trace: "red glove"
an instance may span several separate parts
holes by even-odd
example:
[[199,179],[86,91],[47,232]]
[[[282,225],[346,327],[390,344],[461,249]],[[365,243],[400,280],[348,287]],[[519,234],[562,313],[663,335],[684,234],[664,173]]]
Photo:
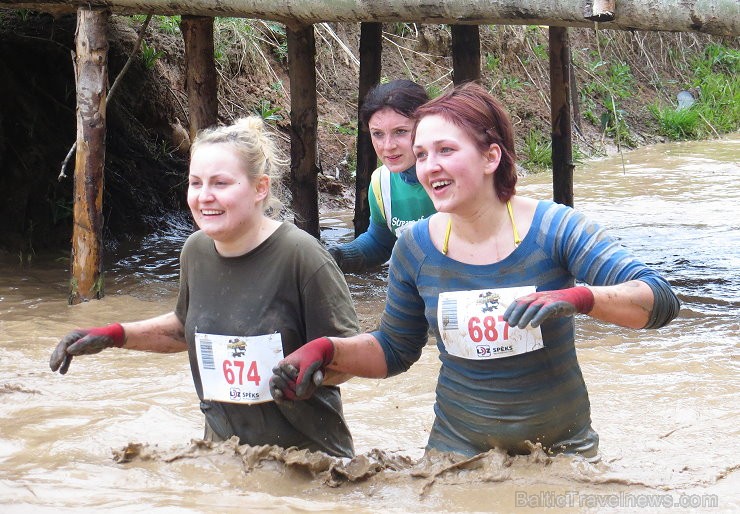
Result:
[[273,371],[274,375],[270,380],[270,387],[273,398],[278,401],[283,400],[301,400],[311,398],[317,386],[321,385],[326,368],[332,361],[334,354],[334,344],[327,336],[310,341],[280,361]]
[[594,307],[594,297],[591,289],[581,286],[560,290],[536,292],[515,300],[510,304],[503,316],[504,320],[512,327],[516,326],[523,330],[529,323],[533,327],[540,326],[547,318],[572,316],[576,313],[588,314]]
[[53,372],[59,370],[60,374],[66,374],[73,356],[98,353],[107,347],[122,347],[125,343],[125,333],[121,324],[116,323],[102,327],[96,327],[85,329],[78,329],[68,334],[59,342],[50,359],[50,367]]

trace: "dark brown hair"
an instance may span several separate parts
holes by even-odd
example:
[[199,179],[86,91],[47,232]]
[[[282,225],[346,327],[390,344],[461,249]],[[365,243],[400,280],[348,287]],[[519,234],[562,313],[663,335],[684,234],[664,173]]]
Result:
[[[414,114],[417,124],[425,116],[437,115],[460,128],[472,138],[481,152],[487,151],[491,144],[497,144],[501,150],[501,159],[498,167],[494,174],[494,188],[499,199],[503,202],[508,201],[516,192],[517,175],[515,166],[516,156],[513,135],[513,128],[508,114],[497,100],[481,86],[473,82],[463,84],[432,100],[419,107]],[[416,138],[416,126],[412,137]]]
[[416,108],[428,101],[429,97],[422,86],[409,80],[401,79],[377,85],[366,94],[359,112],[360,123],[367,128],[370,119],[375,112],[385,108],[389,108],[406,117],[411,119]]

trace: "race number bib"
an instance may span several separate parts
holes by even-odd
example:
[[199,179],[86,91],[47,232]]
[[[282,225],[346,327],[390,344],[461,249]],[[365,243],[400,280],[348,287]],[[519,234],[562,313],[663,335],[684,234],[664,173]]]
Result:
[[503,319],[504,311],[514,299],[535,292],[534,286],[440,293],[438,304],[438,321],[439,329],[444,346],[449,354],[466,359],[479,360],[502,358],[538,350],[544,347],[540,327],[534,328],[528,326],[524,329],[509,326]]
[[204,400],[209,400],[234,403],[253,404],[271,401],[272,397],[269,388],[269,379],[272,374],[272,369],[283,357],[281,335],[277,333],[260,336],[244,337],[204,334],[195,332],[195,344],[203,391]]

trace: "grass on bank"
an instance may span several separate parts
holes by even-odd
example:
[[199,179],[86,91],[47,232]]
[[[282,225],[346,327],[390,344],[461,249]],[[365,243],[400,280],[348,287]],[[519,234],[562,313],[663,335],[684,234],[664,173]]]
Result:
[[658,123],[660,133],[672,140],[700,139],[734,131],[740,130],[740,50],[731,49],[719,44],[711,44],[706,47],[702,56],[694,59],[691,64],[693,75],[691,82],[686,84],[686,90],[696,90],[696,102],[688,108],[679,109],[674,105],[667,105],[663,103],[656,103],[647,107]]

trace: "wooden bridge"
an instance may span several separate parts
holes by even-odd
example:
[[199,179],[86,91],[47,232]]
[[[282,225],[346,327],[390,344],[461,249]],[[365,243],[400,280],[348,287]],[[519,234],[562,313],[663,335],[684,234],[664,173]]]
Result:
[[[549,26],[549,39],[553,172],[553,200],[573,205],[573,169],[571,142],[570,56],[567,27],[585,27],[624,30],[668,31],[692,31],[725,36],[740,36],[740,2],[736,0],[289,0],[0,0],[0,8],[25,9],[54,14],[77,13],[75,69],[77,96],[77,131],[74,179],[74,222],[69,303],[76,303],[102,297],[102,200],[105,154],[107,79],[107,21],[110,14],[182,15],[181,28],[185,49],[190,138],[199,130],[217,123],[217,92],[213,40],[213,18],[222,16],[272,20],[286,24],[291,106],[291,191],[298,226],[318,237],[319,223],[317,180],[317,113],[314,24],[326,22],[360,23],[358,109],[367,91],[381,79],[382,22],[413,22],[427,24],[451,24],[452,37],[453,83],[480,80],[480,24]],[[355,231],[358,235],[368,227],[367,187],[377,159],[366,131],[359,130],[357,145]]]

